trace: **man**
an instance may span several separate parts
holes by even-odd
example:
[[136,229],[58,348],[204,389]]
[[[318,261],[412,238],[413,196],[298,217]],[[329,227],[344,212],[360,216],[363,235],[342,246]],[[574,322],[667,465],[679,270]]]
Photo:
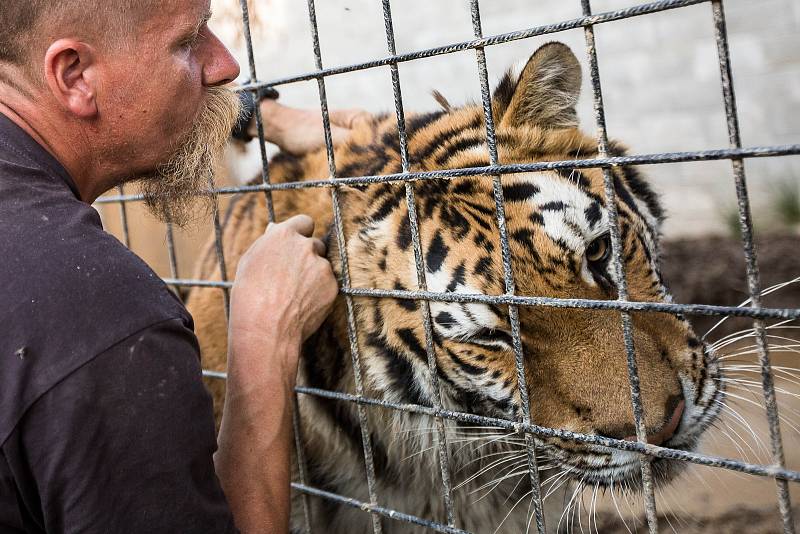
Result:
[[211,167],[237,116],[237,98],[223,87],[239,75],[238,65],[208,27],[209,0],[2,0],[0,11],[0,381],[0,533],[39,532],[287,532],[288,526],[292,391],[300,345],[324,318],[338,290],[321,241],[312,239],[313,221],[302,216],[269,227],[240,263],[231,296],[228,397],[217,449],[210,399],[201,382],[199,356],[190,315],[150,268],[103,230],[91,202],[118,184],[138,180],[150,207],[160,216],[182,224],[195,213],[190,200],[209,185]]

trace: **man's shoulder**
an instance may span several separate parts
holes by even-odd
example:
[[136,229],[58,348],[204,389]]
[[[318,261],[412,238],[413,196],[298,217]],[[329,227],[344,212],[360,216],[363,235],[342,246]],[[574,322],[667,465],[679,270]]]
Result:
[[149,316],[154,320],[185,316],[185,310],[155,272],[136,255],[102,228],[96,210],[76,200],[71,210],[41,210],[21,216],[17,224],[0,232],[0,253],[6,258],[0,267],[0,299],[4,301],[0,315],[25,313],[25,309],[30,309],[30,323],[35,325],[37,317],[45,316],[51,321],[84,322],[91,319],[111,328],[117,326],[126,331],[141,319],[147,321]]
[[148,266],[114,237],[103,231],[96,210],[77,200],[65,210],[59,204],[70,200],[43,198],[43,204],[29,211],[12,209],[16,216],[10,223],[7,210],[0,220],[0,322],[4,326],[0,340],[0,367],[0,396],[4,409],[0,416],[0,432],[9,422],[5,416],[13,418],[31,401],[69,374],[118,342],[151,325],[171,319],[180,319],[188,328],[192,328],[191,317],[178,299]]

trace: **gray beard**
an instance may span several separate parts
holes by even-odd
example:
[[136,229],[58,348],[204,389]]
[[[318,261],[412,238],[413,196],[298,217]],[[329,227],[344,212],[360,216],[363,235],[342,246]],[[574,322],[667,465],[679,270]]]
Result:
[[196,119],[191,129],[179,144],[177,149],[167,161],[158,166],[152,174],[137,178],[135,181],[144,197],[144,201],[149,210],[157,219],[182,227],[209,214],[215,205],[213,197],[215,166],[221,157],[231,131],[241,112],[239,98],[232,90],[223,87],[209,88],[205,106]]

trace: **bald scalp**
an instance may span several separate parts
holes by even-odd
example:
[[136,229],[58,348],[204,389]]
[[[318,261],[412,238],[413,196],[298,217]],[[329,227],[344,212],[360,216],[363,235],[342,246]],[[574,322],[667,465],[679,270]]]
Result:
[[156,0],[104,0],[100,2],[93,0],[2,0],[3,5],[0,14],[0,66],[4,63],[20,67],[32,74],[36,69],[33,65],[53,41],[65,37],[81,39],[102,38],[112,38],[119,41],[130,35],[150,12]]

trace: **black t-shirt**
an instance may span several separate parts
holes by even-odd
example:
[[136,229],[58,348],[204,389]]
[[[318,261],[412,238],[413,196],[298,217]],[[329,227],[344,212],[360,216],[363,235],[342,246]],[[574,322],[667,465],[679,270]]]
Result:
[[79,199],[78,192],[64,168],[19,127],[0,113],[0,534],[27,532],[144,533],[179,532],[206,533],[235,532],[232,516],[214,471],[212,455],[216,447],[211,400],[202,383],[198,347],[189,313],[156,274],[142,261],[102,228],[99,213]]

